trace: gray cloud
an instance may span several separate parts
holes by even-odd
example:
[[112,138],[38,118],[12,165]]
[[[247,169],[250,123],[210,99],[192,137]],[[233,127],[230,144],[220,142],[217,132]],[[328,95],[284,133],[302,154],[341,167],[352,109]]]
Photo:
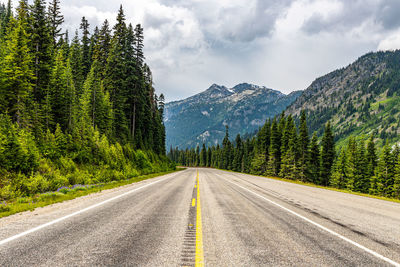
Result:
[[[145,30],[145,53],[147,61],[153,71],[157,93],[165,93],[167,101],[187,97],[205,89],[213,83],[217,83],[232,86],[240,82],[250,82],[288,92],[305,88],[317,77],[335,69],[347,65],[366,52],[382,49],[400,48],[400,0],[229,0],[80,0],[61,0],[62,10],[66,21],[64,27],[72,33],[78,28],[81,17],[86,15],[93,29],[107,18],[113,25],[120,4],[123,4],[128,22],[133,24],[142,23]],[[13,0],[15,7],[18,1]]]
[[309,34],[316,34],[322,32],[330,32],[334,31],[341,32],[345,32],[350,30],[355,27],[360,27],[364,23],[369,23],[381,28],[381,30],[392,30],[400,26],[400,1],[396,0],[382,0],[378,1],[368,0],[355,0],[357,1],[340,0],[342,7],[341,12],[332,15],[327,17],[322,16],[321,13],[314,13],[309,19],[305,21],[302,29]]

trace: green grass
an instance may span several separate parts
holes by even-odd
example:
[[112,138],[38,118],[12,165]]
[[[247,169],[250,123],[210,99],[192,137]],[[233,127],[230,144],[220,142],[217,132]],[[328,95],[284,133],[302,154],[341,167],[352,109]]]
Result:
[[43,194],[39,194],[32,197],[28,197],[18,198],[10,201],[5,205],[0,202],[0,218],[12,215],[18,213],[26,211],[32,211],[37,208],[73,199],[87,195],[122,186],[138,182],[144,180],[164,175],[178,171],[184,170],[186,168],[178,168],[175,170],[167,171],[159,173],[150,174],[141,176],[126,180],[115,182],[117,181],[110,182],[110,183],[94,185],[87,188],[79,188],[71,190],[60,190],[65,193],[57,192],[51,192]]
[[219,169],[220,170],[230,172],[245,174],[270,179],[301,185],[328,190],[333,191],[351,194],[365,197],[383,200],[393,202],[400,203],[400,199],[397,199],[379,196],[372,195],[343,189],[339,189],[331,187],[316,185],[316,184],[304,182],[296,180],[292,180],[283,178],[268,176],[259,175],[253,174],[249,174],[235,171]]

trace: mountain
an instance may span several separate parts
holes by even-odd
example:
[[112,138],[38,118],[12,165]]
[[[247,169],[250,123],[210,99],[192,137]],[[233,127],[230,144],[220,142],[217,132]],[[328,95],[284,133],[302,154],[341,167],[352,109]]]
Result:
[[305,110],[307,114],[309,127],[320,135],[327,121],[331,121],[339,145],[344,143],[349,136],[354,136],[362,139],[372,134],[381,141],[387,139],[392,143],[399,141],[400,123],[400,51],[379,52],[366,54],[353,63],[346,67],[332,72],[315,80],[286,110],[286,114],[293,114],[297,119],[301,110]]
[[238,133],[242,134],[254,132],[263,125],[266,119],[275,116],[281,112],[299,96],[301,92],[297,91],[287,95],[275,90],[264,87],[246,83],[242,83],[232,88],[214,84],[205,91],[184,100],[167,103],[165,107],[165,122],[167,137],[167,147],[171,146],[180,148],[193,147],[204,143],[207,145],[215,144],[221,141],[225,134],[225,125],[229,126],[230,135],[233,139]]

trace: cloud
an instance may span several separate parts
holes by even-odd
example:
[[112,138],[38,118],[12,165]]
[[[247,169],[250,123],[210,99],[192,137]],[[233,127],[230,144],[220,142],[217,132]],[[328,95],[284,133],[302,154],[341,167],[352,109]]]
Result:
[[[356,0],[352,1],[343,0],[329,1],[332,5],[337,5],[338,9],[330,11],[329,12],[330,7],[323,8],[321,11],[329,11],[324,17],[321,13],[317,11],[307,20],[303,23],[303,30],[307,33],[313,34],[323,32],[345,32],[353,28],[360,27],[364,24],[372,25],[377,29],[385,31],[389,31],[400,26],[400,1],[396,0]],[[322,1],[313,1],[313,4],[324,2]]]
[[[288,92],[305,88],[317,77],[350,63],[366,52],[400,48],[400,1],[394,0],[203,0],[61,0],[62,11],[65,16],[64,28],[72,32],[78,28],[82,16],[87,16],[92,30],[107,18],[114,25],[119,5],[123,5],[128,23],[136,24],[141,23],[144,27],[146,61],[152,69],[157,92],[165,94],[168,101],[184,98],[204,90],[213,83],[231,86],[241,82],[249,82]],[[17,0],[13,0],[16,6]]]

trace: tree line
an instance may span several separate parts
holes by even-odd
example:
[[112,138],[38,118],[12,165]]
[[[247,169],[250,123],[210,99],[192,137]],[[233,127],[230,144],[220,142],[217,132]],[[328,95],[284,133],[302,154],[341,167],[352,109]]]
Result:
[[373,136],[371,136],[367,143],[350,138],[347,146],[343,148],[337,153],[335,149],[334,133],[331,124],[327,123],[320,139],[315,132],[310,138],[305,112],[301,112],[298,127],[291,115],[287,116],[283,113],[273,119],[268,119],[263,127],[259,131],[255,137],[242,140],[241,136],[237,135],[234,141],[230,141],[228,127],[226,127],[226,134],[221,145],[209,147],[205,146],[183,150],[171,147],[168,156],[179,165],[195,167],[210,167],[260,175],[277,177],[325,186],[329,186],[341,189],[387,197],[400,198],[400,147],[391,147],[387,142],[381,153],[377,152]]
[[[27,0],[20,0],[18,6],[14,10],[9,0],[7,5],[0,3],[0,178],[0,189],[10,185],[16,191],[20,185],[15,185],[16,175],[25,175],[27,180],[35,176],[45,160],[56,169],[61,167],[60,158],[71,160],[73,164],[106,165],[105,169],[121,170],[130,164],[129,168],[139,170],[143,168],[142,156],[150,163],[157,164],[159,160],[166,162],[165,153],[165,131],[163,121],[164,95],[157,96],[154,89],[152,73],[145,61],[143,28],[139,25],[127,24],[124,12],[121,5],[113,28],[106,19],[101,27],[95,27],[92,31],[88,21],[84,16],[71,41],[70,34],[62,29],[64,18],[60,10],[60,0],[52,0],[47,4],[45,0],[35,0],[29,5]],[[122,158],[126,165],[117,167],[115,161]],[[142,155],[135,155],[140,150],[147,151]],[[46,182],[55,178],[47,177]]]

